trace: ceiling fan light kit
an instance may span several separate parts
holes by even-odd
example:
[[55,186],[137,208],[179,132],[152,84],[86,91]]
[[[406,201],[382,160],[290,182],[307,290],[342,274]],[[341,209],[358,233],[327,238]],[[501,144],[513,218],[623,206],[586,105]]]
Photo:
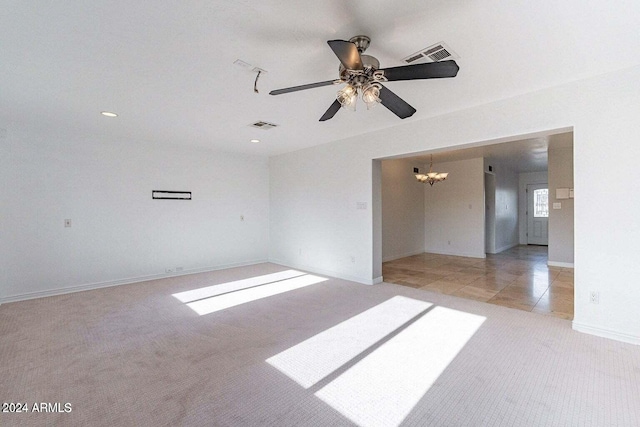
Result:
[[362,98],[366,105],[367,105],[367,109],[371,109],[376,105],[381,102],[380,97],[380,91],[381,85],[374,83],[368,83],[363,87]]
[[384,82],[455,77],[459,69],[458,65],[453,60],[380,69],[379,61],[375,57],[362,54],[369,46],[371,41],[369,37],[362,35],[352,37],[349,41],[341,40],[331,40],[327,42],[330,47],[341,62],[338,79],[270,91],[271,96],[319,87],[345,83],[345,87],[338,91],[335,101],[319,120],[324,121],[331,119],[341,107],[355,111],[359,93],[368,110],[380,103],[392,112],[402,119],[412,116],[417,110],[380,83]]
[[357,88],[351,85],[347,84],[346,86],[337,93],[337,99],[340,104],[343,108],[350,109],[355,111],[358,93]]

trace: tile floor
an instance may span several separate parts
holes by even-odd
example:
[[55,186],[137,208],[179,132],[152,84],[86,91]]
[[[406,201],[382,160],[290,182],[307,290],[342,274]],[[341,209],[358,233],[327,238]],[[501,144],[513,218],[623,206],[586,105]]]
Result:
[[546,246],[533,246],[521,245],[498,254],[487,254],[487,259],[482,259],[425,253],[383,263],[383,276],[385,282],[408,286],[490,303],[522,310],[573,320],[574,277],[572,268],[547,267],[548,250]]

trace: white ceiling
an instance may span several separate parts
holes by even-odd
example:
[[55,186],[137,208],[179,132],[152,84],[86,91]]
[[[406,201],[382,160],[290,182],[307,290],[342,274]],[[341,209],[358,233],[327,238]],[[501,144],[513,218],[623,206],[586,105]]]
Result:
[[[389,127],[636,65],[640,56],[640,39],[637,35],[640,1],[607,2],[582,0],[552,1],[449,1],[327,0],[320,2],[281,0],[257,0],[61,2],[4,0],[0,20],[0,129],[45,135],[73,143],[93,140],[108,143],[178,144],[262,155],[273,155]],[[387,83],[391,89],[417,109],[416,115],[403,121],[381,106],[369,111],[360,104],[358,112],[340,111],[330,122],[317,122],[335,98],[336,87],[331,86],[277,96],[268,95],[269,90],[337,78],[338,61],[325,42],[331,39],[345,39],[364,33],[373,40],[367,53],[377,57],[383,67],[399,66],[402,58],[436,42],[445,41],[459,56],[460,71],[457,78]],[[259,94],[252,93],[255,73],[233,64],[237,58],[268,71],[258,81]],[[260,119],[281,125],[267,132],[246,126]],[[102,110],[115,111],[120,116],[112,120],[99,115]],[[253,137],[263,141],[257,145],[249,142]]]
[[482,157],[488,160],[488,164],[495,162],[499,163],[502,167],[506,167],[517,173],[540,172],[548,170],[548,151],[550,147],[559,148],[573,148],[573,131],[554,134],[524,139],[518,139],[511,141],[440,152],[426,153],[409,157],[417,164],[428,164],[433,156],[434,166],[438,163],[464,160]]

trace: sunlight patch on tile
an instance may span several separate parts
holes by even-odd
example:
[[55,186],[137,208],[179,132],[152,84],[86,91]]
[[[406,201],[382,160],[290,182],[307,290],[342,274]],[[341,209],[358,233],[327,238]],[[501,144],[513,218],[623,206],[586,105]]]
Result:
[[244,289],[267,284],[291,278],[305,275],[306,273],[294,270],[286,270],[280,272],[264,275],[249,278],[210,286],[182,292],[171,295],[183,303],[188,303],[198,300],[215,296]]
[[327,281],[328,279],[308,274],[263,285],[240,290],[188,303],[186,305],[200,315],[204,315],[240,305],[249,302],[301,288],[322,282]]
[[430,303],[400,296],[396,296],[390,299],[332,327],[266,360],[270,364],[305,388],[309,388],[348,362],[398,328],[431,306]]
[[487,318],[442,307],[436,307],[349,369],[333,381],[314,394],[357,425],[364,426],[399,426],[406,417],[483,323]]

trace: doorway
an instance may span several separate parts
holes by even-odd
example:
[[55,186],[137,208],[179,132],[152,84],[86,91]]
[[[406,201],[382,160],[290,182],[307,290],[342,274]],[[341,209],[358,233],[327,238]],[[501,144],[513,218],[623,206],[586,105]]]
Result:
[[[429,164],[431,152],[417,153],[413,156],[373,160],[373,204],[374,276],[377,280],[489,302],[569,319],[573,318],[573,264],[549,262],[549,246],[557,249],[554,222],[557,218],[555,187],[572,187],[572,159],[573,133],[566,132],[539,138],[529,138],[438,153],[439,164],[444,163],[450,175],[446,181],[424,191],[413,175],[413,168]],[[451,236],[462,227],[467,227],[472,221],[473,233],[457,233],[456,238],[465,242],[453,249]],[[464,250],[472,245],[485,250],[483,256],[470,255]],[[398,162],[398,174],[389,174],[393,167],[382,168],[384,162]],[[382,197],[381,187],[387,188],[388,197]],[[568,203],[563,212],[569,213],[572,204]],[[397,197],[400,193],[409,195],[400,201]],[[463,212],[470,215],[459,218]],[[465,183],[455,188],[451,185]],[[572,230],[572,224],[565,227]]]

